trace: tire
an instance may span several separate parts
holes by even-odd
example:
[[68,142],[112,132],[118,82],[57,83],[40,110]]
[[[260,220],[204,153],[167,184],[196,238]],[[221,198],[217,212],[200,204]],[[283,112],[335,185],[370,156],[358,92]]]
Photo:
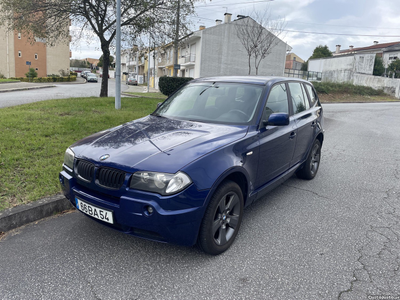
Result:
[[242,220],[243,210],[244,204],[242,192],[240,188],[235,182],[229,181],[225,181],[214,193],[207,208],[199,231],[198,244],[199,248],[208,254],[215,255],[221,254],[231,246],[239,230]]
[[320,163],[321,155],[321,144],[319,140],[315,140],[307,159],[304,163],[301,169],[298,170],[296,174],[298,178],[309,180],[313,179],[316,175],[318,171]]

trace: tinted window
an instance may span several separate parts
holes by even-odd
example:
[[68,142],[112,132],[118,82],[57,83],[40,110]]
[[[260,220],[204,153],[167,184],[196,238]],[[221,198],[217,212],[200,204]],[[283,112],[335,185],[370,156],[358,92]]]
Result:
[[275,113],[289,113],[288,104],[287,92],[286,85],[284,84],[280,84],[273,86],[269,95],[267,101],[265,109],[265,115],[262,119],[267,120],[270,114]]
[[310,98],[311,105],[314,105],[316,101],[316,95],[314,90],[309,84],[305,84],[306,89]]
[[291,95],[293,107],[293,110],[294,114],[301,112],[307,109],[309,109],[309,105],[308,98],[302,85],[303,84],[297,83],[289,83],[289,87]]

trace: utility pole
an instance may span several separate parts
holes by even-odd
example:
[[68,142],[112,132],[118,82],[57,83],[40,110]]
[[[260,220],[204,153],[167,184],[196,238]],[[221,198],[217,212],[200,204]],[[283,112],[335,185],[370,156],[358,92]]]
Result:
[[121,0],[117,0],[117,5],[116,10],[117,8],[116,25],[116,78],[115,99],[115,109],[121,109]]
[[179,36],[180,18],[180,0],[177,0],[177,5],[176,24],[175,34],[174,47],[174,62],[173,77],[177,77],[177,69],[175,68],[178,64],[178,48]]

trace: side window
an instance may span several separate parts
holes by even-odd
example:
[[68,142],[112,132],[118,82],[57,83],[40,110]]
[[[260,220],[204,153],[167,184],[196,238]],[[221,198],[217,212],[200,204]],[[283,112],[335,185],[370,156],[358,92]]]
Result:
[[311,105],[312,107],[315,103],[317,98],[316,99],[316,95],[313,88],[308,84],[305,84],[306,89],[310,98]]
[[274,86],[273,86],[269,95],[267,101],[264,114],[265,114],[264,120],[267,120],[270,114],[275,113],[289,113],[288,104],[287,92],[286,85],[284,84],[278,84]]
[[305,95],[305,93],[304,89],[300,83],[296,83],[292,82],[293,83],[289,83],[289,88],[290,90],[294,114],[299,113],[309,108],[309,104],[307,95]]

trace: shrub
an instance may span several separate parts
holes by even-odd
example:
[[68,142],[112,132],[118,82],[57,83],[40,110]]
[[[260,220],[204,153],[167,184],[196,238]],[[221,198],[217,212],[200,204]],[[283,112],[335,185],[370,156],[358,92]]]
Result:
[[28,78],[33,78],[37,77],[38,74],[37,73],[34,68],[30,68],[29,71],[30,72],[28,72],[24,75]]
[[321,94],[344,94],[357,95],[370,96],[383,95],[385,94],[383,90],[376,90],[371,87],[354,85],[349,83],[342,83],[322,82],[312,82],[317,92]]
[[167,96],[171,95],[173,93],[181,87],[181,86],[190,81],[194,79],[193,78],[187,77],[170,77],[164,76],[159,78],[159,86],[160,92]]

